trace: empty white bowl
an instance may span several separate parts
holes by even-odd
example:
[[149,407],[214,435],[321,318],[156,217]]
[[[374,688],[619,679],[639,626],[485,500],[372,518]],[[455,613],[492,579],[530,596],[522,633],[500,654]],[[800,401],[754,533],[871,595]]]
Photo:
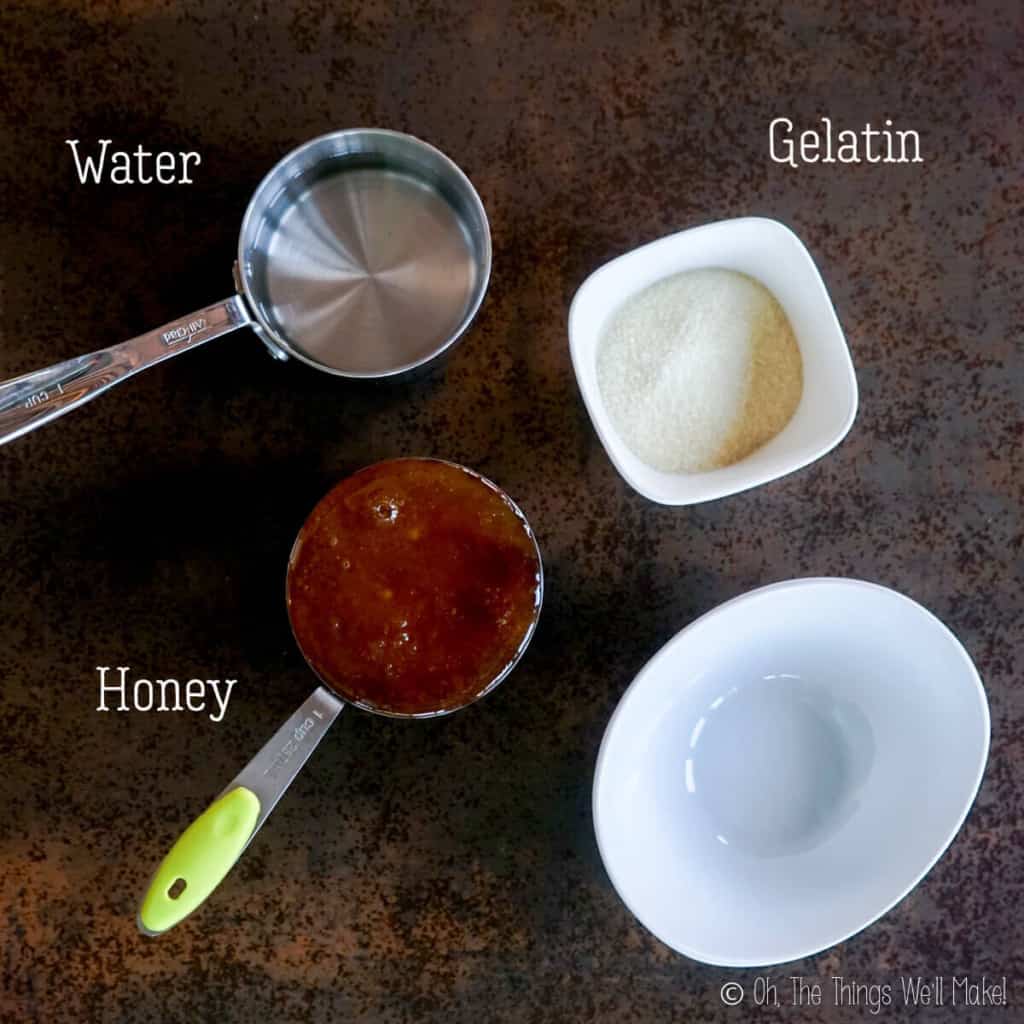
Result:
[[629,687],[609,723],[598,757],[593,796],[597,844],[612,883],[632,913],[665,944],[697,961],[739,967],[771,965],[810,956],[851,936],[886,912],[922,879],[957,833],[976,795],[987,759],[990,727],[987,701],[977,672],[962,645],[936,617],[907,597],[873,584],[845,579],[804,579],[767,586],[725,603],[684,629],[660,650]]
[[[643,246],[609,262],[589,276],[576,293],[569,314],[570,351],[580,391],[596,432],[617,470],[633,488],[651,500],[668,505],[685,505],[715,499],[762,484],[809,464],[836,446],[849,431],[857,410],[857,384],[847,345],[823,280],[804,244],[784,224],[765,218],[738,218],[682,231]],[[665,277],[699,268],[725,268],[741,272],[761,282],[774,294],[790,319],[803,359],[804,389],[800,404],[788,425],[764,446],[732,466],[700,473],[668,473],[653,469],[631,452],[610,420],[597,381],[596,358],[599,343],[609,318],[627,299]]]

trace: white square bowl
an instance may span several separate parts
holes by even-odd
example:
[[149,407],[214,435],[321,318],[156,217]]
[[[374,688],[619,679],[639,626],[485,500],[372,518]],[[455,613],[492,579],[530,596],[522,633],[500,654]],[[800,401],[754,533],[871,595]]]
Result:
[[[576,292],[569,313],[570,353],[581,394],[598,436],[616,469],[636,491],[653,501],[668,505],[687,505],[716,499],[763,484],[808,465],[835,447],[848,433],[856,414],[858,398],[856,378],[846,341],[824,282],[806,247],[788,227],[772,219],[752,217],[728,220],[678,232],[623,254],[592,273]],[[596,367],[598,346],[609,318],[626,300],[659,280],[678,273],[703,268],[723,268],[739,271],[759,281],[775,295],[791,322],[803,360],[804,391],[794,416],[780,433],[749,456],[725,468],[695,473],[669,473],[653,469],[631,452],[611,422],[598,386]]]

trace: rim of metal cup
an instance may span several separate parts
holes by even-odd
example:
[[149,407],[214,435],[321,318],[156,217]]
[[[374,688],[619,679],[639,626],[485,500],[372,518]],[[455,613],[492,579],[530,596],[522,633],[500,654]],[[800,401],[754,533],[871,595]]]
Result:
[[[497,688],[511,673],[524,655],[536,630],[540,618],[544,596],[544,571],[541,553],[535,534],[525,514],[504,490],[484,475],[458,462],[427,456],[408,456],[381,460],[370,464],[342,478],[321,497],[299,528],[289,554],[285,578],[285,601],[290,627],[295,644],[307,665],[317,679],[332,693],[347,704],[382,717],[406,719],[424,719],[444,717],[474,704]],[[434,462],[455,468],[478,480],[500,496],[520,520],[533,547],[537,568],[536,602],[532,619],[511,661],[477,694],[461,704],[432,711],[409,713],[397,712],[377,707],[367,702],[351,698],[337,689],[333,683],[322,676],[310,661],[296,635],[287,601],[287,586],[298,542],[313,511],[336,487],[362,472],[391,463],[409,461]]]
[[[347,379],[385,379],[399,376],[424,367],[445,354],[462,338],[478,314],[488,289],[492,264],[492,244],[489,221],[482,200],[470,179],[454,161],[438,148],[414,135],[389,129],[364,127],[338,130],[316,136],[288,152],[265,174],[252,194],[241,223],[237,248],[238,283],[243,294],[255,328],[268,336],[271,342],[289,355],[318,370]],[[270,203],[262,194],[279,170],[290,162],[298,162],[305,152],[329,142],[356,136],[400,139],[433,155],[451,176],[463,187],[482,229],[482,260],[478,266],[479,282],[475,295],[458,326],[443,344],[425,356],[401,366],[378,372],[340,370],[322,363],[305,353],[266,321],[250,286],[251,273],[243,241],[250,232],[254,220],[260,217]]]

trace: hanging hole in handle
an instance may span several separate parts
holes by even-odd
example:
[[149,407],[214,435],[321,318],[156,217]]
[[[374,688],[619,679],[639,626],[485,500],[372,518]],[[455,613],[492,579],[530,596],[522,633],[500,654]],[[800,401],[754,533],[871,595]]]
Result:
[[169,889],[168,888],[167,894],[170,899],[175,900],[181,896],[187,887],[187,881],[183,878],[179,877],[174,881]]

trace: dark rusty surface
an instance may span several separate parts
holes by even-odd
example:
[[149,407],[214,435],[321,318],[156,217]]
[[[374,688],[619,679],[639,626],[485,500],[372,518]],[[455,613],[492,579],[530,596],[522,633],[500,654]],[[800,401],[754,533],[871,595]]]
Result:
[[[52,2],[7,2],[0,20],[3,378],[126,338],[227,294],[239,217],[259,177],[292,145],[334,128],[375,124],[415,132],[447,150],[475,180],[491,216],[495,247],[493,284],[478,323],[445,368],[409,385],[359,386],[270,360],[248,332],[168,362],[0,452],[0,926],[3,1021],[725,1021],[743,1019],[718,1000],[722,981],[754,975],[699,966],[670,952],[640,927],[612,892],[596,853],[589,808],[593,761],[610,709],[646,658],[697,614],[753,586],[801,574],[848,574],[886,583],[919,599],[953,627],[977,661],[991,699],[994,744],[984,786],[963,832],[924,883],[876,926],[818,957],[766,973],[883,983],[903,974],[1007,974],[1015,1009],[890,1012],[887,1020],[1020,1021],[1024,999],[1024,698],[1022,692],[1024,490],[1022,28],[1018,4],[857,3],[625,5],[614,11],[565,2],[455,8],[427,4]],[[214,900],[190,922],[156,942],[137,935],[135,902],[169,843],[307,693],[311,678],[291,642],[282,596],[285,560],[295,531],[319,496],[350,469],[403,453],[445,456],[477,468],[504,486],[534,522],[549,569],[546,611],[527,659],[496,694],[452,719],[419,725],[347,713]],[[813,467],[750,493],[688,510],[657,508],[626,489],[597,443],[576,393],[565,337],[567,303],[587,273],[615,254],[676,229],[742,213],[774,216],[796,228],[818,260],[853,349],[862,406],[849,440]],[[824,114],[853,128],[888,117],[923,134],[924,166],[779,167],[767,159],[767,122],[780,115],[802,124]],[[239,678],[225,722],[187,714],[98,714],[95,666],[125,664],[142,676]],[[194,186],[79,186],[65,138],[201,152]],[[747,1017],[807,1023],[874,1020],[866,1010],[825,1007],[747,1013]]]

